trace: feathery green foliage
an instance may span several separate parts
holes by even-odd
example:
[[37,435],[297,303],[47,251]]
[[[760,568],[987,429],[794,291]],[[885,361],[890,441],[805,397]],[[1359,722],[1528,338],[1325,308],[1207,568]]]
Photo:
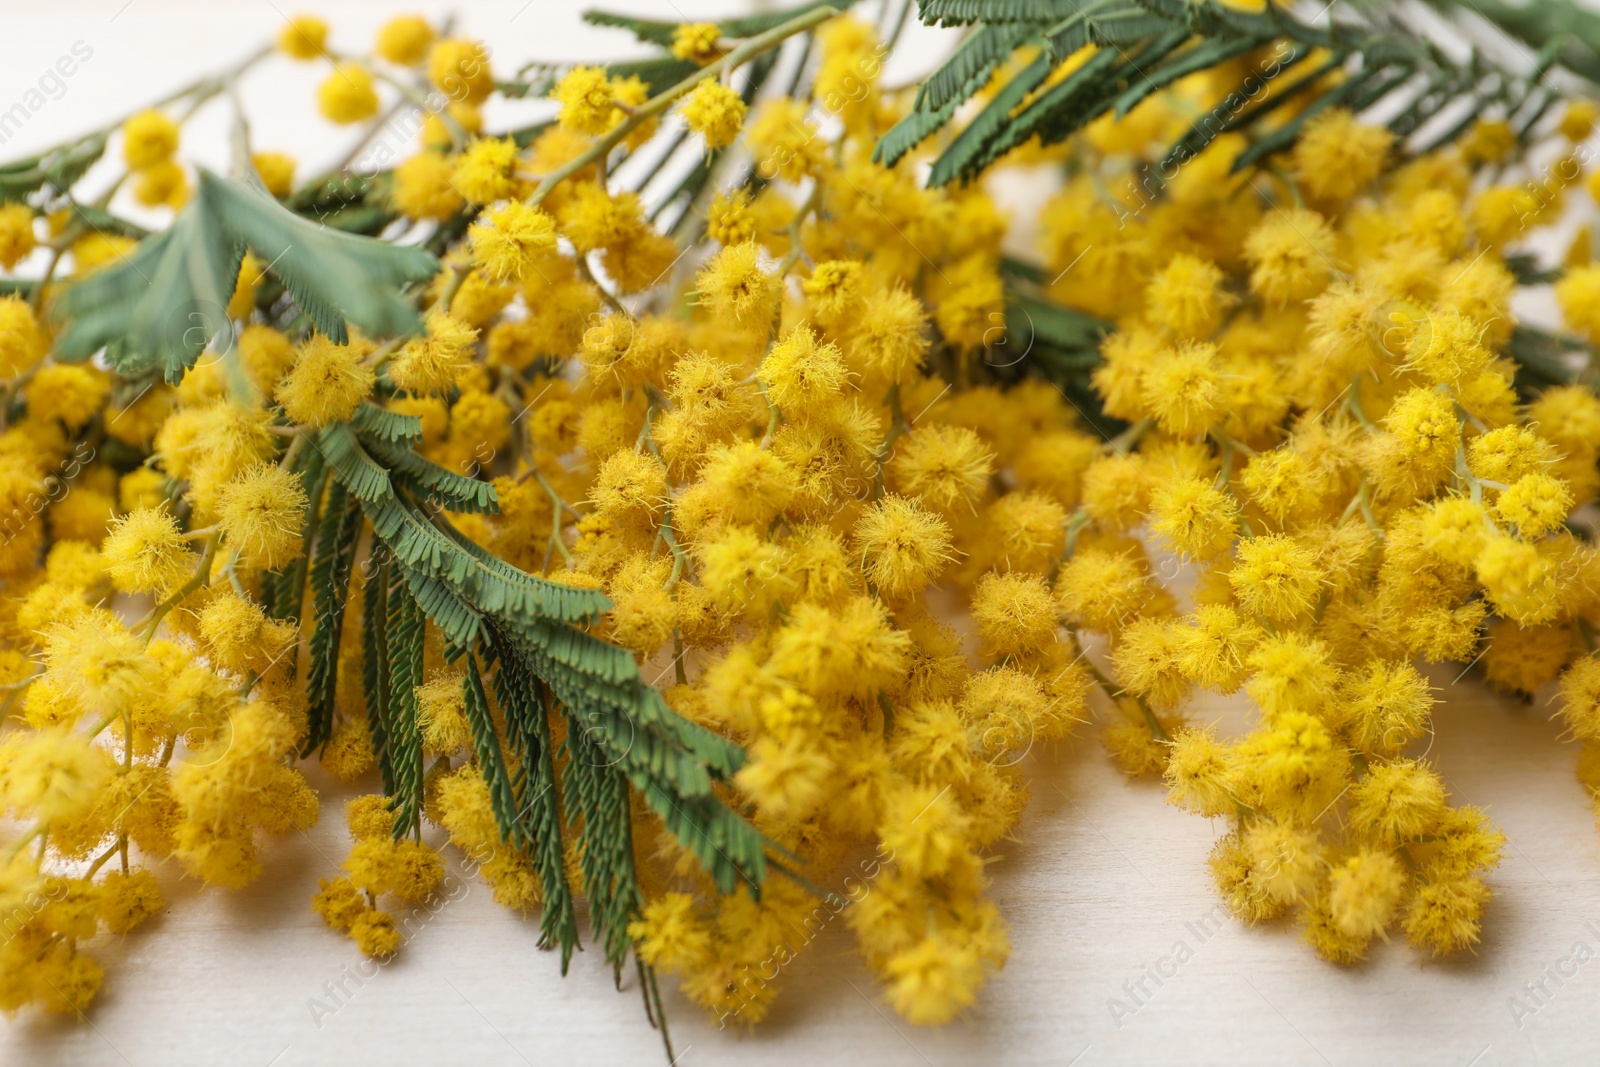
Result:
[[308,682],[308,707],[309,727],[303,751],[308,754],[324,745],[331,733],[334,721],[338,650],[345,619],[345,606],[360,523],[359,507],[341,483],[335,483],[328,491],[326,503],[316,535],[315,556],[310,568],[314,626],[309,643],[310,667]]
[[363,589],[362,618],[363,689],[371,747],[379,767],[386,794],[392,796],[396,793],[396,781],[391,748],[390,688],[387,628],[387,597],[392,568],[388,560],[377,558],[368,561]]
[[424,787],[423,753],[416,690],[423,680],[424,637],[424,616],[397,567],[391,569],[385,597],[387,613],[384,631],[388,668],[387,746],[394,779],[393,802],[395,813],[394,833],[396,838],[419,831]]
[[493,685],[505,720],[508,748],[517,760],[513,786],[517,812],[507,835],[512,842],[530,851],[541,885],[544,904],[541,915],[541,947],[560,947],[563,974],[578,943],[578,928],[571,888],[567,881],[561,837],[562,820],[554,766],[554,756],[545,691],[536,677],[526,672],[523,663],[497,628],[489,627],[485,656],[497,664]]
[[0,166],[0,200],[21,200],[47,186],[57,193],[67,191],[102,157],[108,142],[108,133],[100,132],[77,142],[30,158]]
[[402,285],[431,277],[438,269],[437,259],[424,250],[348,234],[308,221],[245,182],[220,178],[202,169],[193,200],[180,212],[171,227],[143,241],[132,255],[73,284],[55,305],[65,327],[56,347],[57,359],[85,359],[103,347],[121,373],[136,376],[157,369],[174,385],[228,321],[226,311],[246,248],[267,264],[317,330],[340,344],[348,340],[347,319],[374,337],[413,334],[421,330],[420,316],[399,291]]
[[[1019,48],[1033,48],[1033,57],[973,115],[934,161],[928,181],[935,186],[972,180],[1005,154],[1033,139],[1054,145],[1106,113],[1120,117],[1153,93],[1189,75],[1229,65],[1239,84],[1168,151],[1162,170],[1181,165],[1222,133],[1243,131],[1253,142],[1235,161],[1240,168],[1291,146],[1307,119],[1336,104],[1360,113],[1372,109],[1395,134],[1423,152],[1461,135],[1483,108],[1493,106],[1518,116],[1524,134],[1553,97],[1540,84],[1551,65],[1572,56],[1567,44],[1523,19],[1525,36],[1545,49],[1524,72],[1499,69],[1475,49],[1463,61],[1451,58],[1424,34],[1392,19],[1338,9],[1304,20],[1273,4],[1258,13],[1237,11],[1211,0],[919,0],[920,16],[928,24],[971,27],[970,35],[922,86],[912,111],[881,138],[874,157],[888,166],[955,119],[960,106],[978,95]],[[1310,93],[1314,98],[1291,121],[1268,131],[1260,123],[1285,101]],[[1283,76],[1319,49],[1329,58],[1309,75]],[[1073,58],[1090,43],[1100,47],[1090,58]]]

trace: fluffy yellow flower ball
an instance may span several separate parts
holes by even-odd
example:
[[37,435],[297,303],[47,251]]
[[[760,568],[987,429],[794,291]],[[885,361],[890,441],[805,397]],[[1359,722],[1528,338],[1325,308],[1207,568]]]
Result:
[[739,94],[731,88],[709,78],[700,82],[687,96],[679,106],[679,112],[690,130],[702,136],[708,148],[720,148],[731,144],[737,136],[744,122],[747,107]]
[[114,521],[102,547],[102,552],[106,570],[118,588],[126,592],[163,592],[180,585],[194,573],[198,558],[179,529],[175,518],[167,512],[150,509],[137,509]]
[[717,59],[723,52],[718,46],[721,35],[720,27],[713,23],[682,23],[675,28],[672,43],[672,53],[678,59],[691,61],[703,66]]
[[465,206],[465,200],[453,182],[454,167],[451,161],[436,152],[423,151],[399,164],[393,172],[392,196],[395,206],[402,214],[411,219],[443,221],[452,217]]
[[603,135],[612,127],[616,113],[616,90],[603,69],[598,67],[579,66],[567,73],[551,91],[551,95],[560,105],[558,118],[562,127],[577,133],[593,136]]
[[277,384],[275,395],[291,421],[317,427],[350,418],[370,393],[375,379],[374,372],[362,363],[363,352],[354,345],[339,345],[317,332],[298,347],[292,369]]
[[296,60],[312,60],[324,54],[329,28],[326,22],[314,16],[298,14],[282,28],[278,38],[279,49]]
[[296,162],[293,157],[279,152],[258,152],[252,154],[251,161],[268,192],[273,196],[280,199],[286,198],[293,190]]
[[435,42],[428,55],[427,71],[430,82],[448,97],[452,102],[476,105],[483,103],[494,91],[494,81],[488,48],[481,42],[458,38],[450,38]]
[[273,570],[302,552],[302,519],[307,506],[307,498],[298,475],[280,466],[261,465],[248,470],[222,487],[217,503],[217,518],[227,545],[239,553],[247,564]]
[[553,252],[556,246],[555,220],[545,212],[520,201],[514,201],[489,211],[470,227],[468,235],[476,261],[493,277],[499,280],[520,280],[539,259]]
[[33,211],[28,205],[16,202],[8,202],[0,206],[0,267],[9,270],[31,253],[38,244],[34,226],[35,216]]
[[416,66],[426,58],[434,40],[434,31],[426,19],[416,15],[403,15],[396,17],[383,25],[379,30],[375,45],[375,52],[384,59],[402,66]]
[[123,125],[123,158],[131,169],[140,170],[168,160],[177,150],[179,139],[179,129],[177,123],[159,111],[147,110],[130,117]]
[[364,121],[377,114],[380,104],[371,72],[357,63],[340,63],[318,88],[318,108],[328,120],[341,124],[351,124]]

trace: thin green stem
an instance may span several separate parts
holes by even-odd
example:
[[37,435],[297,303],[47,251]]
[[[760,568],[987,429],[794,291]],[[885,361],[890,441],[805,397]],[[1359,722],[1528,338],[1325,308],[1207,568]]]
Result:
[[726,55],[691,74],[638,107],[632,114],[588,149],[543,177],[527,202],[531,205],[538,206],[560,182],[609,155],[612,150],[642,124],[659,115],[703,80],[719,77],[725,71],[731,71],[797,33],[804,32],[837,15],[836,9],[826,6],[810,10],[744,42]]
[[631,320],[633,316],[614,294],[608,291],[594,274],[588,262],[586,254],[578,254],[575,259],[575,264],[579,273],[599,294],[603,302],[618,314]]
[[886,394],[885,401],[891,412],[891,425],[875,457],[875,468],[873,495],[874,500],[881,498],[884,491],[885,466],[891,453],[892,447],[898,438],[909,431],[910,427],[905,418],[901,402],[900,385],[895,382]]
[[95,874],[114,856],[125,846],[126,837],[119,835],[119,839],[100,855],[96,857],[84,875],[84,880],[92,880]]
[[802,228],[805,220],[819,205],[822,185],[820,181],[813,180],[812,187],[805,201],[796,212],[786,229],[790,240],[790,248],[778,265],[777,277],[785,277],[803,253],[801,237]]
[[1374,431],[1376,428],[1364,411],[1360,398],[1360,374],[1358,373],[1352,376],[1346,406],[1352,415],[1363,428]]
[[194,574],[186,583],[155,607],[150,614],[135,630],[147,646],[160,624],[175,607],[191,594],[209,584],[212,567],[221,539],[219,534],[214,533],[209,536],[201,559]]
[[672,512],[669,504],[665,513],[660,530],[661,536],[674,556],[674,564],[665,587],[669,589],[676,587],[681,578],[686,559],[685,553],[677,539],[673,523]]
[[544,570],[548,573],[552,550],[559,550],[567,565],[571,567],[573,558],[563,539],[561,516],[563,508],[578,514],[559,494],[541,471],[536,466],[531,469],[539,484],[544,488],[552,503],[552,526],[545,556]]
[[1276,166],[1268,166],[1266,169],[1285,186],[1295,207],[1300,208],[1305,208],[1305,200],[1298,184],[1295,179],[1280,167]]
[[1118,454],[1127,454],[1154,425],[1154,420],[1147,418],[1134,423],[1117,435],[1106,442],[1102,448]]
[[1072,632],[1074,646],[1078,652],[1078,660],[1083,663],[1100,688],[1113,703],[1118,703],[1121,696],[1129,696],[1135,701],[1154,737],[1160,742],[1170,742],[1171,738],[1144,699],[1115,684],[1096,666],[1077,642],[1077,636],[1075,628]]

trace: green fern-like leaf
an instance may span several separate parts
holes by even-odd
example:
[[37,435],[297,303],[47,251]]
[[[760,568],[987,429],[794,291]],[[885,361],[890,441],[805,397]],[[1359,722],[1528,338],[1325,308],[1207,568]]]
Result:
[[935,162],[929,178],[930,184],[936,186],[946,184],[962,173],[992,139],[1001,135],[1013,111],[1029,93],[1045,80],[1053,64],[1049,55],[1041,54],[1015,75],[994,97]]
[[226,310],[246,248],[263,260],[320,332],[341,343],[347,340],[346,319],[374,337],[419,333],[421,326],[416,310],[399,292],[401,285],[427,279],[438,270],[437,260],[426,251],[343,233],[302,218],[252,186],[218,177],[202,168],[195,195],[169,228],[146,239],[131,256],[71,284],[57,303],[55,313],[65,327],[55,349],[58,359],[82,360],[104,347],[121,374],[135,377],[157,369],[174,385],[228,321]]
[[365,448],[375,461],[387,468],[391,476],[411,492],[433,504],[458,512],[496,514],[499,509],[496,491],[491,483],[452,472],[424,458],[409,447],[392,444],[378,437],[362,437]]
[[1191,74],[1206,70],[1244,54],[1260,46],[1255,39],[1242,37],[1234,40],[1223,39],[1203,41],[1177,55],[1154,69],[1143,69],[1142,76],[1133,85],[1119,93],[1113,103],[1112,112],[1119,120],[1146,98]]
[[[715,21],[723,37],[739,39],[755,36],[810,11],[827,5],[842,10],[850,6],[855,0],[814,0],[812,2],[759,15]],[[627,15],[597,10],[588,10],[583,13],[583,20],[591,25],[624,29],[634,34],[640,41],[670,47],[679,26],[691,20],[672,21],[645,19]]]
[[358,499],[366,503],[381,503],[393,499],[393,488],[388,470],[370,456],[349,423],[334,423],[323,428],[313,442],[323,454],[334,477]]
[[618,977],[631,944],[625,928],[643,903],[633,859],[631,814],[626,781],[609,762],[606,751],[596,744],[582,722],[569,713],[565,741],[565,795],[578,824],[581,843],[579,862],[590,907],[591,925]]
[[1084,5],[1083,0],[919,0],[919,16],[925,24],[950,26],[965,25],[977,22],[992,23],[1023,22],[1043,24],[1053,23],[1070,16]]
[[156,372],[175,385],[226,321],[226,305],[232,293],[245,246],[218,223],[211,200],[202,189],[167,229],[145,240],[125,261],[103,268],[68,287],[56,305],[55,317],[66,325],[54,349],[59,360],[82,360],[104,347],[120,374],[137,377]]
[[416,443],[421,441],[423,434],[421,417],[391,411],[369,403],[363,403],[351,420],[358,433],[366,437],[392,443]]
[[423,799],[424,777],[422,742],[415,689],[422,683],[424,628],[424,617],[403,579],[399,578],[400,567],[391,568],[391,580],[386,592],[387,615],[385,629],[388,658],[388,715],[391,760],[394,778],[395,837],[400,837],[418,828]]
[[329,488],[316,539],[316,558],[311,567],[310,582],[313,601],[314,628],[309,643],[311,660],[307,689],[309,727],[304,753],[309,754],[323,745],[331,734],[334,716],[340,638],[344,623],[346,599],[360,523],[360,509],[341,483],[336,483]]
[[470,542],[442,520],[437,521],[414,502],[394,498],[367,505],[367,514],[381,538],[408,568],[457,588],[470,603],[483,612],[527,620],[553,619],[575,621],[587,619],[608,608],[611,602],[596,590],[568,587],[530,575],[504,563]]
[[355,323],[370,337],[413,335],[422,329],[415,307],[398,293],[403,284],[426,280],[438,271],[438,260],[422,249],[368,239],[318,226],[286,210],[267,194],[245,183],[224,180],[201,170],[200,188],[210,190],[226,231],[255,252],[283,282],[298,306],[310,316],[320,332],[339,343],[347,341],[346,320]]
[[466,670],[463,682],[465,716],[470,727],[478,769],[489,789],[492,810],[500,833],[507,841],[517,841],[520,835],[518,831],[520,820],[512,782],[500,744],[475,654],[469,651],[465,656]]
[[0,200],[23,200],[47,186],[59,192],[66,192],[102,157],[108,142],[108,134],[98,133],[73,144],[30,159],[0,166]]
[[1187,19],[1177,23],[1132,0],[1100,0],[1086,5],[1044,32],[1053,53],[1063,59],[1089,44],[1114,45],[1131,44],[1172,32],[1175,25],[1187,28]]
[[485,654],[497,663],[493,685],[506,723],[508,745],[518,761],[514,789],[518,805],[513,841],[529,851],[541,883],[544,904],[541,913],[541,947],[560,947],[563,974],[578,943],[578,927],[573,897],[567,880],[562,843],[562,821],[548,711],[541,681],[525,669],[525,664],[499,630],[489,629]]
[[[1403,20],[1340,8],[1305,21],[1290,9],[1271,4],[1261,11],[1242,11],[1216,0],[919,0],[924,22],[975,27],[947,63],[924,84],[913,111],[880,139],[875,158],[889,164],[955,117],[949,102],[968,98],[1016,48],[1041,35],[1058,61],[1091,44],[1105,46],[1080,68],[1045,90],[1035,61],[1013,78],[1020,90],[1007,86],[961,130],[935,163],[928,178],[932,186],[970,179],[1028,140],[1056,143],[1108,111],[1121,118],[1142,101],[1190,75],[1259,55],[1239,85],[1171,147],[1158,170],[1165,173],[1186,162],[1223,133],[1244,131],[1252,141],[1235,162],[1238,170],[1290,148],[1308,119],[1337,105],[1359,113],[1382,108],[1383,122],[1415,152],[1431,151],[1463,134],[1486,105],[1516,116],[1516,131],[1524,137],[1559,96],[1539,84],[1552,67],[1567,60],[1572,70],[1600,63],[1600,18],[1580,16],[1583,31],[1593,31],[1595,49],[1567,47],[1571,40],[1497,1],[1490,16],[1541,49],[1529,68],[1520,72],[1498,68],[1476,51],[1465,61],[1453,60],[1421,31],[1409,32]],[[1303,105],[1291,122],[1275,125],[1262,122],[1291,99]],[[1289,80],[1284,73],[1313,54],[1327,57],[1315,72]],[[1454,107],[1459,119],[1439,130],[1441,116]],[[1350,74],[1336,83],[1321,76],[1339,68]],[[1448,10],[1464,0],[1432,0]]]
[[363,688],[370,741],[382,776],[385,794],[392,796],[397,792],[391,738],[389,656],[387,632],[387,592],[392,579],[392,563],[381,557],[368,560],[362,605]]
[[931,112],[968,99],[987,82],[994,70],[1008,59],[1016,47],[1038,32],[1037,27],[1026,23],[995,23],[981,26],[962,43],[949,58],[920,85],[914,104],[914,111]]

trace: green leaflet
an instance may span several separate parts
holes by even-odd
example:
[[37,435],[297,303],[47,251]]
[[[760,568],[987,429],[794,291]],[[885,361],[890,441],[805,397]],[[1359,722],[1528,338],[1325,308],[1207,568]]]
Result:
[[104,268],[69,286],[56,303],[54,315],[66,326],[56,342],[55,355],[62,360],[83,360],[103,347],[120,373],[136,377],[158,370],[169,384],[176,384],[217,332],[226,326],[226,312],[245,247],[214,220],[204,186],[191,203],[180,212],[171,227],[143,241],[128,259]]
[[99,133],[73,145],[32,158],[0,166],[0,200],[22,200],[48,185],[55,191],[64,192],[71,188],[104,153],[108,139],[108,134]]
[[[658,691],[644,681],[631,654],[573,625],[595,619],[611,604],[599,590],[572,587],[524,573],[483,550],[411,494],[430,485],[448,503],[492,507],[492,487],[439,469],[382,434],[405,430],[367,415],[373,434],[359,434],[352,424],[336,424],[320,430],[317,440],[346,512],[356,506],[373,524],[377,578],[367,582],[363,672],[369,695],[369,725],[390,792],[397,798],[397,831],[414,823],[422,763],[414,694],[421,673],[414,644],[425,616],[445,635],[451,658],[468,655],[468,702],[478,754],[506,839],[535,850],[554,847],[540,874],[548,894],[558,894],[559,828],[546,727],[541,717],[546,688],[569,718],[582,721],[587,755],[604,760],[606,782],[579,770],[596,825],[616,826],[610,792],[635,788],[705,865],[719,889],[757,888],[766,875],[765,840],[713,794],[712,782],[735,774],[744,756],[738,746],[672,712]],[[496,665],[495,686],[506,721],[507,743],[521,763],[514,781],[498,760],[476,655]],[[638,903],[627,888],[632,874],[611,870],[602,906],[618,916]],[[576,937],[558,909],[543,935],[569,953]],[[549,847],[540,835],[553,827],[558,841]],[[606,939],[623,936],[601,921]]]
[[150,231],[95,206],[73,202],[67,209],[71,217],[71,221],[89,229],[107,233],[142,239],[150,235]]
[[680,22],[645,19],[592,9],[582,13],[583,21],[594,26],[624,29],[632,33],[642,42],[670,47]]
[[1600,83],[1600,15],[1574,4],[1526,5],[1499,0],[1474,0],[1469,4],[1459,0],[1429,0],[1442,11],[1468,9],[1539,51],[1542,60],[1547,63],[1556,62],[1591,82]]
[[376,531],[404,565],[424,576],[447,582],[479,611],[531,619],[550,618],[567,621],[585,620],[608,608],[610,602],[597,590],[568,587],[524,573],[494,558],[455,532],[447,523],[437,523],[416,505],[396,497],[376,503],[363,502]]
[[1134,0],[1100,0],[1085,4],[1080,10],[1044,32],[1053,52],[1062,60],[1090,43],[1106,45],[1132,44],[1173,30],[1174,22],[1152,12]]
[[[369,690],[385,695],[368,721],[397,796],[409,796],[409,781],[421,758],[415,747],[414,673],[408,673],[405,635],[415,619],[429,618],[446,637],[452,657],[479,648],[486,661],[515,662],[522,677],[548,687],[566,714],[583,718],[593,748],[605,753],[610,773],[635,788],[701,858],[719,888],[757,887],[765,876],[764,839],[712,794],[712,780],[729,778],[743,762],[739,747],[675,714],[642,678],[631,654],[572,625],[595,618],[610,605],[598,590],[569,587],[521,572],[483,550],[407,494],[398,467],[392,473],[370,456],[348,424],[325,428],[320,437],[337,488],[356,502],[374,526],[387,600],[382,629],[368,624],[365,672]],[[536,732],[524,722],[522,735],[511,742],[536,759],[541,751]],[[505,796],[481,752],[504,819]],[[533,829],[512,827],[512,840],[534,841]],[[518,706],[528,708],[535,697],[523,692]],[[529,787],[525,777],[521,805],[530,804]],[[554,927],[548,935],[566,943]]]
[[920,85],[913,109],[918,112],[931,112],[968,99],[986,83],[996,68],[1007,59],[1015,48],[1037,32],[1036,27],[1023,23],[997,23],[983,25],[965,40],[948,59]]
[[573,897],[567,881],[561,835],[562,823],[544,690],[537,677],[526,671],[520,658],[496,630],[490,629],[485,655],[498,663],[493,683],[506,725],[507,742],[518,763],[513,787],[517,800],[516,843],[530,851],[541,882],[544,904],[541,910],[541,947],[560,946],[564,975],[579,938]]
[[[1034,370],[1057,386],[1087,424],[1108,440],[1126,428],[1125,422],[1105,414],[1100,396],[1090,385],[1090,374],[1101,362],[1100,345],[1111,324],[1040,298],[1016,284],[1020,274],[1002,263],[1009,280],[1005,291],[1006,343],[1018,345]],[[1044,277],[1021,278],[1036,285],[1050,280]]]
[[731,892],[743,885],[754,891],[766,876],[765,839],[727,807],[711,792],[707,769],[722,777],[737,769],[740,751],[728,742],[683,720],[668,709],[657,691],[635,676],[631,685],[612,686],[561,661],[523,635],[513,634],[510,644],[547,683],[569,717],[578,720],[596,756],[622,773],[683,844],[694,852],[721,892]]
[[1242,37],[1235,40],[1212,40],[1200,42],[1194,47],[1182,52],[1153,70],[1148,68],[1142,71],[1143,76],[1116,97],[1113,106],[1113,113],[1119,120],[1145,98],[1190,74],[1208,69],[1259,46],[1259,41],[1253,38]]
[[1515,385],[1523,399],[1532,399],[1540,392],[1552,386],[1570,383],[1575,379],[1572,356],[1576,353],[1582,353],[1587,346],[1582,340],[1551,333],[1520,324],[1515,327],[1507,349],[1518,365]]
[[[948,146],[929,173],[930,186],[971,180],[1010,151],[1036,136],[1043,145],[1058,142],[1109,110],[1119,116],[1186,76],[1252,56],[1241,83],[1168,151],[1159,170],[1180,166],[1222,133],[1255,129],[1261,134],[1234,162],[1239,170],[1291,146],[1307,118],[1338,104],[1358,113],[1383,105],[1384,123],[1416,153],[1431,151],[1462,135],[1486,106],[1513,116],[1521,138],[1559,97],[1540,84],[1548,69],[1558,63],[1600,68],[1593,51],[1499,3],[1491,16],[1541,49],[1530,71],[1515,73],[1497,68],[1475,51],[1465,60],[1452,59],[1420,32],[1357,12],[1355,18],[1301,21],[1286,8],[1270,4],[1261,12],[1238,11],[1217,0],[920,0],[923,22],[976,26],[948,62],[922,86],[914,110],[881,138],[874,157],[889,164],[955,117],[951,102],[967,99],[1017,46],[1042,33],[1055,57],[1064,58],[1091,43],[1106,46],[1075,73],[1021,105],[1042,81],[1033,65],[1015,77],[1025,85],[1011,93],[1009,83]],[[1278,83],[1281,73],[1321,49],[1328,51],[1325,70],[1349,69],[1350,78],[1334,86],[1312,77]],[[1315,97],[1287,125],[1264,129],[1255,124],[1288,100],[1311,93]],[[1439,132],[1431,122],[1453,107],[1465,117]],[[1584,14],[1584,31],[1600,26],[1600,19]],[[1460,0],[1431,0],[1441,8],[1455,7]]]
[[[963,143],[966,134],[978,125],[977,121],[936,161],[929,178],[930,185],[942,185],[959,178],[970,180],[992,162],[1036,134],[1045,136],[1044,124],[1065,122],[1069,116],[1093,117],[1095,108],[1074,106],[1081,100],[1116,84],[1107,77],[1132,64],[1122,61],[1122,52],[1107,48],[1098,52],[1083,65],[1039,96],[1015,117],[1005,114],[997,121],[982,128],[979,136]],[[1053,128],[1048,131],[1051,137],[1069,132]]]
[[896,124],[883,134],[874,146],[873,161],[892,168],[906,154],[928,137],[942,128],[953,118],[958,104],[952,102],[937,110],[929,112],[913,110],[900,119]]
[[388,699],[389,749],[394,778],[393,800],[395,813],[394,835],[397,839],[417,829],[423,801],[424,779],[423,756],[416,689],[422,682],[423,663],[424,617],[399,574],[401,568],[393,567],[386,593],[387,614],[385,628],[388,669]]
[[433,504],[453,511],[495,514],[499,509],[496,491],[491,483],[452,472],[426,459],[405,445],[395,445],[376,437],[365,437],[362,442],[374,460],[388,468],[391,477],[413,493]]
[[[816,8],[830,6],[842,11],[852,4],[855,0],[814,0],[812,2],[750,17],[716,20],[723,37],[739,39],[755,36]],[[692,20],[670,21],[643,19],[615,13],[591,9],[583,13],[583,20],[592,25],[626,29],[643,42],[671,47],[677,27]]]
[[618,977],[631,945],[626,928],[642,903],[633,857],[631,816],[627,782],[610,763],[606,751],[594,742],[584,724],[569,712],[564,749],[566,753],[565,796],[579,827],[582,846],[579,858],[593,929]]
[[994,97],[935,162],[928,180],[930,186],[939,186],[947,183],[965,171],[970,161],[976,157],[990,140],[1001,134],[1013,111],[1031,91],[1044,81],[1053,65],[1049,54],[1041,54],[1015,75]]
[[396,785],[391,742],[389,656],[387,633],[387,594],[393,565],[380,555],[369,559],[365,572],[362,642],[363,658],[363,690],[371,745],[379,766],[386,795],[395,795]]
[[[571,587],[529,575],[505,563],[461,535],[442,518],[436,518],[410,498],[409,492],[456,509],[493,512],[498,506],[492,484],[450,473],[411,451],[373,438],[363,441],[348,423],[336,423],[322,429],[317,439],[334,476],[359,499],[380,538],[406,566],[417,597],[448,612],[443,619],[429,611],[459,649],[469,647],[476,635],[475,615],[478,610],[531,619],[591,620],[610,607],[610,601],[597,590]],[[465,603],[450,609],[449,587],[456,587]],[[436,587],[411,579],[443,580],[445,587]],[[392,466],[392,470],[368,453],[369,446]]]
[[438,269],[437,259],[425,251],[343,233],[298,216],[250,185],[217,177],[202,168],[195,196],[167,230],[145,239],[129,259],[100,269],[67,288],[54,311],[65,327],[54,352],[62,360],[82,360],[104,347],[121,373],[135,376],[156,368],[174,385],[217,333],[227,327],[226,306],[234,290],[241,257],[247,247],[266,263],[320,332],[341,343],[347,340],[346,319],[373,337],[419,333],[421,318],[399,291],[403,284],[429,279]]
[[420,417],[401,413],[382,408],[370,403],[363,403],[350,420],[359,434],[368,438],[394,443],[405,442],[415,444],[422,439],[422,423]]
[[[1340,60],[1328,59],[1309,73],[1298,77],[1286,84],[1279,82],[1262,103],[1248,109],[1243,108],[1244,96],[1236,92],[1239,102],[1237,114],[1221,108],[1202,114],[1185,134],[1167,150],[1157,170],[1162,174],[1185,163],[1220,135],[1249,126],[1262,117],[1314,87],[1322,76],[1340,66]],[[1281,79],[1286,71],[1299,65],[1312,54],[1312,49],[1303,45],[1292,48],[1278,64],[1276,77]]]
[[1010,55],[1015,47],[1036,33],[1037,28],[1027,23],[984,25],[968,38],[944,64],[920,87],[913,109],[882,136],[874,147],[873,160],[887,166],[894,166],[903,155],[951,120],[957,108],[985,86],[994,72]]
[[919,0],[919,16],[922,22],[929,25],[963,25],[975,22],[996,23],[1017,22],[1052,23],[1069,16],[1084,4],[1079,0]]
[[1085,353],[1097,358],[1100,341],[1112,330],[1110,324],[1075,310],[1050,302],[1014,288],[1006,290],[1008,334],[1062,350]]
[[609,64],[605,68],[609,77],[623,79],[630,77],[639,77],[649,88],[651,95],[655,95],[693,74],[699,66],[690,60],[680,60],[670,56],[656,58]]
[[1231,171],[1235,173],[1275,152],[1291,147],[1300,131],[1311,118],[1348,97],[1362,83],[1358,80],[1350,80],[1314,100],[1288,122],[1260,139],[1242,152],[1234,163]]
[[384,337],[420,333],[421,321],[413,305],[399,294],[400,285],[429,279],[438,269],[437,259],[422,250],[364,238],[319,226],[282,208],[272,197],[244,183],[220,179],[202,170],[199,185],[213,189],[227,230],[259,256],[283,282],[298,306],[310,316],[320,332],[339,343],[347,341],[345,321],[353,322],[369,336]]
[[358,499],[366,503],[376,503],[392,499],[393,494],[389,472],[369,455],[348,423],[335,423],[323,428],[313,442],[323,454],[333,475]]
[[518,811],[512,783],[495,729],[475,654],[469,650],[465,655],[466,669],[463,684],[465,715],[471,728],[477,765],[489,789],[492,808],[501,836],[509,842],[517,842]]
[[316,536],[316,557],[311,567],[310,578],[315,626],[309,642],[310,666],[308,681],[308,734],[302,755],[308,755],[326,743],[333,729],[340,637],[343,629],[347,594],[360,524],[359,504],[350,497],[341,483],[336,483],[328,488],[326,504]]

